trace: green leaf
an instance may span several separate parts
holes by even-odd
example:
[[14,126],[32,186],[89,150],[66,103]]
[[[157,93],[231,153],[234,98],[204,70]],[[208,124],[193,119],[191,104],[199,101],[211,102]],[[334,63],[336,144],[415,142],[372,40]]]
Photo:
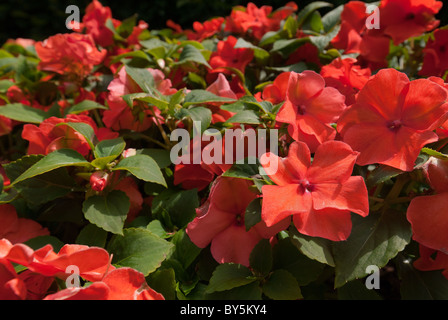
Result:
[[127,75],[131,77],[144,92],[149,93],[153,93],[155,86],[154,78],[151,73],[147,69],[141,68],[137,68],[131,67],[127,65],[125,67]]
[[175,277],[176,275],[174,269],[170,268],[158,270],[148,275],[146,279],[149,286],[155,291],[160,293],[164,296],[165,300],[176,300],[176,281]]
[[90,100],[83,100],[83,101],[79,103],[68,108],[65,112],[67,114],[78,114],[83,112],[92,110],[96,109],[100,109],[107,110],[108,108],[102,105],[97,102]]
[[256,280],[251,271],[246,267],[242,265],[233,263],[223,263],[218,266],[213,273],[207,288],[206,291],[208,293],[223,291],[246,285]]
[[270,242],[266,239],[261,239],[251,252],[249,260],[250,266],[254,271],[259,273],[264,276],[265,276],[271,271],[273,264],[272,248]]
[[341,18],[341,14],[344,8],[344,5],[339,5],[339,6],[329,12],[322,17],[322,25],[323,23],[324,32],[327,33],[331,30],[340,22]]
[[117,266],[122,267],[131,267],[141,272],[146,276],[155,271],[170,254],[173,249],[173,244],[156,236],[149,231],[141,228],[127,228],[123,230],[123,236],[115,235],[111,240],[107,248],[109,253],[113,254],[113,258],[112,263]]
[[24,242],[24,244],[28,246],[34,250],[38,250],[46,245],[50,244],[55,252],[58,252],[65,244],[57,238],[53,236],[47,235],[43,236],[41,236],[35,237]]
[[177,119],[181,119],[184,117],[189,117],[193,121],[201,122],[201,133],[202,133],[208,128],[211,123],[212,119],[212,113],[210,109],[203,107],[197,107],[193,108],[187,109],[184,108],[179,110],[179,111],[176,115]]
[[439,159],[443,160],[447,160],[448,159],[448,155],[442,153],[438,151],[425,147],[426,148],[422,148],[421,152],[430,156],[432,156]]
[[333,38],[338,34],[340,29],[340,25],[337,25],[336,27],[332,29],[329,33],[323,35],[315,36],[310,36],[309,38],[310,42],[318,48],[320,52],[324,51],[324,50],[330,43]]
[[371,187],[384,182],[403,173],[403,171],[399,170],[399,169],[384,165],[380,165],[372,171],[368,176],[366,180],[366,186]]
[[184,107],[187,107],[191,105],[197,105],[210,103],[217,102],[224,103],[229,102],[227,103],[233,102],[236,100],[234,99],[223,97],[218,96],[208,91],[200,89],[195,89],[197,90],[191,90],[185,97],[183,104]]
[[94,150],[94,152],[95,158],[110,157],[114,157],[114,159],[116,158],[122,153],[126,146],[126,143],[122,137],[119,137],[119,138],[107,140],[100,141],[96,146]]
[[263,285],[262,289],[264,294],[270,298],[276,300],[296,300],[302,298],[301,291],[296,279],[289,272],[285,270],[276,270],[271,274],[267,280]]
[[448,281],[442,274],[440,270],[434,271],[422,271],[416,270],[412,264],[412,259],[404,259],[404,257],[400,257],[398,264],[398,274],[400,278],[400,291],[402,300],[448,300]]
[[127,195],[122,191],[118,190],[114,190],[105,195],[92,195],[83,202],[83,211],[85,218],[92,223],[105,230],[117,234],[123,234],[123,228],[130,206],[130,201]]
[[94,144],[98,141],[97,140],[94,130],[91,125],[88,124],[83,122],[61,122],[63,123],[56,124],[56,126],[60,126],[64,125],[68,126],[74,130],[82,135],[86,140],[92,150],[96,149],[95,148]]
[[202,249],[196,246],[190,239],[184,229],[179,229],[174,236],[171,241],[175,246],[175,248],[171,257],[175,259],[180,262],[185,269],[189,267],[200,253]]
[[89,224],[83,228],[79,233],[76,239],[76,244],[86,245],[90,246],[94,246],[104,248],[106,244],[108,233],[108,232],[101,228],[93,224]]
[[40,160],[13,181],[11,183],[11,187],[18,183],[25,180],[56,169],[58,168],[72,166],[82,166],[87,167],[92,166],[82,155],[75,151],[71,149],[61,149],[53,152],[49,154]]
[[252,49],[254,53],[254,57],[256,58],[258,62],[263,63],[267,61],[269,57],[270,53],[265,50],[243,39],[244,38],[239,38],[236,43],[234,47],[235,49],[240,48],[245,48]]
[[366,268],[370,265],[376,265],[379,269],[383,267],[402,250],[410,242],[412,233],[409,222],[408,222],[404,213],[392,211],[387,211],[382,214],[375,213],[371,213],[365,218],[355,215],[352,217],[353,224],[352,231],[347,241],[334,243],[333,249],[335,262],[335,288],[340,287],[346,283],[357,278],[361,278],[367,275]]
[[339,300],[382,300],[381,296],[373,289],[368,289],[365,284],[361,281],[354,280],[350,282],[339,288],[338,287],[337,294]]
[[185,227],[196,215],[196,208],[199,207],[199,200],[196,189],[184,190],[166,189],[160,193],[160,194],[153,198],[152,205],[152,213],[155,215],[160,215],[162,216],[166,214],[170,217],[170,221],[180,228]]
[[112,170],[114,171],[125,170],[129,172],[137,178],[148,182],[152,182],[167,186],[165,179],[158,165],[150,156],[142,154],[137,154],[137,155],[125,158],[120,161]]
[[146,149],[141,149],[137,150],[137,154],[142,154],[150,156],[158,165],[160,169],[162,169],[171,165],[170,150],[151,148],[144,148]]
[[227,170],[221,175],[223,176],[236,178],[240,178],[250,180],[254,179],[254,177],[258,177],[259,173],[259,166],[258,162],[254,162],[250,160],[257,160],[254,158],[247,158],[243,161],[246,163],[240,164],[236,163],[234,164]]
[[179,60],[174,64],[183,64],[187,62],[195,62],[206,66],[211,69],[211,67],[205,58],[201,51],[194,46],[190,44],[188,44],[184,46],[179,58]]
[[244,219],[245,226],[247,231],[252,227],[261,221],[261,198],[257,198],[252,201],[251,201],[247,207],[245,212]]
[[297,14],[297,19],[299,27],[301,27],[312,13],[317,10],[321,8],[327,7],[331,7],[333,5],[330,3],[320,1],[316,1],[307,5],[299,11],[298,16]]
[[292,274],[296,279],[300,287],[301,286],[305,286],[318,279],[325,267],[325,264],[319,262],[311,259],[301,253],[293,243],[291,238],[287,237],[279,240],[277,244],[273,248],[273,259],[274,263],[273,268],[274,270],[283,269]]
[[334,267],[335,263],[333,256],[332,247],[332,242],[327,239],[316,237],[312,237],[305,235],[299,233],[295,228],[291,228],[289,232],[292,242],[300,251],[309,258],[328,265]]
[[228,123],[236,123],[255,124],[260,124],[261,122],[257,112],[256,112],[252,110],[244,110],[238,112],[225,122]]
[[39,109],[33,108],[29,106],[19,103],[15,103],[11,104],[7,104],[3,106],[0,106],[0,115],[10,119],[25,123],[33,123],[38,124],[45,120],[47,116],[45,112]]

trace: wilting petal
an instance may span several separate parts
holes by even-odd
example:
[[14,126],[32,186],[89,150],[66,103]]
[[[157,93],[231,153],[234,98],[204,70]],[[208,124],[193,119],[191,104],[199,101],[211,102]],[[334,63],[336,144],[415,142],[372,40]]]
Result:
[[299,232],[308,236],[325,238],[334,241],[342,241],[347,239],[351,232],[352,225],[350,212],[345,210],[327,209],[322,210],[313,210],[293,215],[293,222]]

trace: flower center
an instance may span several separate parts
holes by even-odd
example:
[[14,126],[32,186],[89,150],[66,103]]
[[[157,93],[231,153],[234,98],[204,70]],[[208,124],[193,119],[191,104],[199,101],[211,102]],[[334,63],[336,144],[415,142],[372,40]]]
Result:
[[405,20],[411,20],[415,18],[415,14],[414,13],[410,13],[406,15]]
[[236,216],[235,221],[235,225],[240,226],[244,224],[244,219],[242,215],[243,214],[239,214],[237,215]]
[[301,186],[299,187],[304,193],[307,192],[313,192],[315,190],[315,186],[308,181],[306,180],[299,180],[295,182]]
[[302,104],[303,105],[298,105],[297,108],[297,110],[300,115],[304,115],[306,111],[306,106]]
[[394,120],[392,121],[391,121],[387,123],[387,127],[392,131],[398,131],[402,125],[402,124],[400,120]]

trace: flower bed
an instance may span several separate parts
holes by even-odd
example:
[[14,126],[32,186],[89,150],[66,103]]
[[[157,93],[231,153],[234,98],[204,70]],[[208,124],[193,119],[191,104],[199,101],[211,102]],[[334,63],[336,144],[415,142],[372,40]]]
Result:
[[53,35],[44,41],[11,38],[0,48],[0,220],[0,299],[34,300],[200,300],[231,299],[270,300],[345,299],[448,299],[448,83],[448,33],[436,17],[442,6],[442,1],[382,0],[375,8],[356,0],[337,7],[318,1],[301,8],[292,1],[279,8],[252,4],[234,7],[228,16],[197,22],[187,31],[171,20],[163,30],[152,30],[150,22],[140,21],[134,16],[119,22],[109,8],[94,0],[87,7],[79,24],[67,24],[67,33]]

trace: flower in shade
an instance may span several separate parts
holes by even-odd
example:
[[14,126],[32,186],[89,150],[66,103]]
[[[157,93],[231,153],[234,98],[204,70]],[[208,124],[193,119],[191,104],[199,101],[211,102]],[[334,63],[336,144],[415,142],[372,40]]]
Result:
[[396,45],[404,41],[409,38],[421,35],[425,32],[430,31],[437,27],[440,21],[436,20],[434,16],[438,13],[442,6],[442,1],[430,0],[382,0],[379,7],[381,18],[381,28],[385,34],[391,37]]
[[310,150],[304,142],[293,142],[290,146],[287,157],[281,158],[272,153],[267,153],[261,157],[260,161],[269,177],[276,185],[266,185],[262,187],[263,200],[262,205],[262,218],[268,227],[292,215],[294,224],[299,232],[314,237],[320,237],[336,241],[346,240],[351,232],[351,211],[364,217],[368,215],[369,211],[368,195],[364,180],[361,176],[351,176],[358,153],[352,150],[350,146],[340,141],[328,141],[319,146],[316,151],[312,163]]
[[245,225],[245,212],[248,205],[259,196],[251,190],[252,183],[246,179],[230,178],[221,176],[217,178],[212,186],[209,197],[204,204],[197,209],[197,216],[193,221],[188,224],[186,231],[192,242],[200,248],[204,248],[211,244],[210,250],[215,260],[220,263],[224,263],[231,262],[249,266],[249,257],[252,250],[259,241],[264,238],[268,239],[272,237],[289,226],[289,219],[285,219],[276,224],[269,227],[262,221],[253,226],[247,231]]
[[358,95],[356,101],[340,118],[337,124],[337,128],[341,135],[344,142],[348,143],[353,149],[360,152],[356,163],[360,165],[379,163],[394,167],[404,171],[411,171],[422,147],[427,144],[438,140],[438,136],[433,130],[446,120],[448,110],[447,93],[444,88],[432,81],[425,79],[409,80],[407,75],[394,69],[383,69],[368,81]]
[[287,87],[286,94],[286,100],[277,115],[276,120],[280,122],[289,124],[288,131],[293,139],[297,141],[303,141],[307,143],[312,151],[319,145],[326,141],[333,140],[336,135],[336,131],[332,126],[338,119],[346,107],[345,102],[345,97],[335,88],[325,86],[325,81],[320,75],[313,71],[305,71],[301,73],[290,72],[289,80],[282,76],[283,84],[276,83],[277,87]]
[[439,29],[433,32],[433,38],[429,38],[423,51],[424,52],[423,63],[421,70],[419,71],[419,75],[426,76],[437,76],[439,77],[444,76],[445,72],[448,71],[448,30],[444,29]]
[[47,228],[43,227],[37,222],[31,219],[23,218],[19,218],[16,210],[14,206],[10,204],[4,204],[0,206],[0,219],[2,222],[0,225],[0,239],[4,238],[9,240],[12,244],[25,242],[33,238],[40,236],[49,235],[49,231]]
[[442,274],[448,279],[448,254],[443,252],[428,248],[420,244],[419,247],[419,257],[414,261],[413,266],[418,270],[423,271],[427,271],[442,270]]

